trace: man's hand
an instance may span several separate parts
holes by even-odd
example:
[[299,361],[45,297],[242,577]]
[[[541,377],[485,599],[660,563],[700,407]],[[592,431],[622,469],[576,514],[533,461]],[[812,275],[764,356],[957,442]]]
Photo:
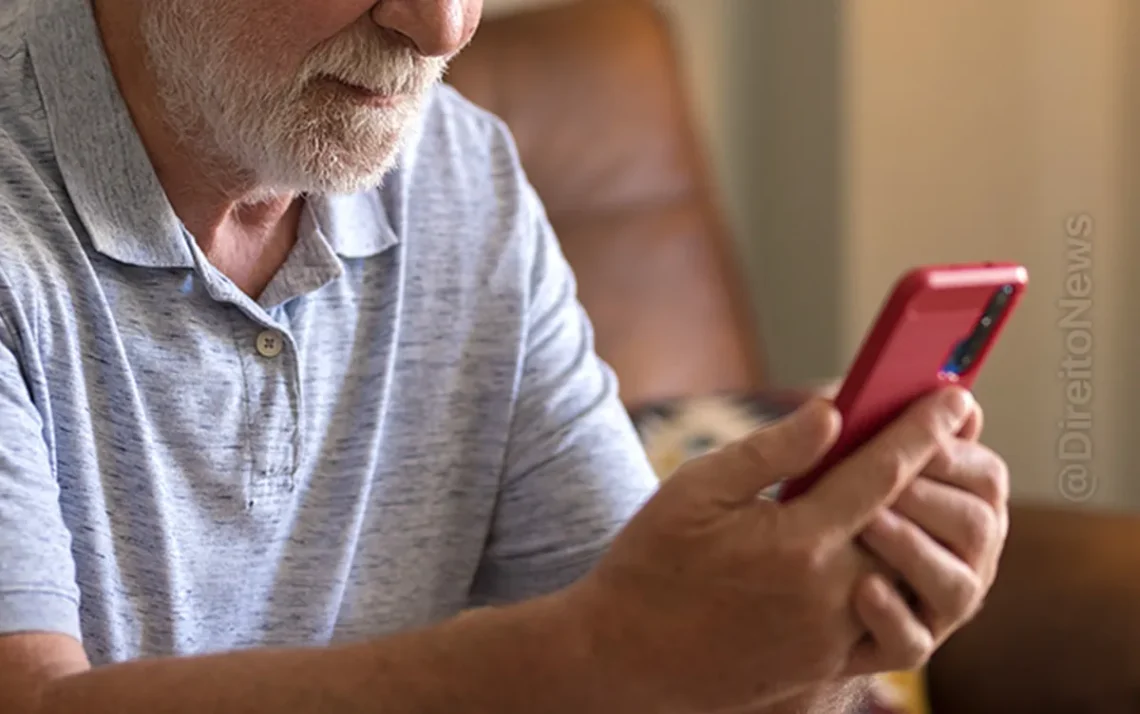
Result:
[[884,510],[861,535],[870,552],[904,579],[915,596],[910,606],[880,573],[869,575],[856,591],[856,608],[872,636],[860,646],[846,673],[857,674],[886,669],[906,669],[920,666],[954,632],[974,617],[996,577],[998,565],[1008,532],[1008,469],[1001,457],[978,442],[983,420],[981,409],[974,405],[962,431],[948,438],[917,480],[903,491],[891,510]]
[[[608,555],[570,594],[585,614],[583,621],[594,638],[594,650],[612,676],[643,686],[651,703],[666,704],[674,711],[713,711],[775,702],[869,665],[921,658],[908,639],[900,645],[886,635],[909,631],[915,624],[894,611],[878,614],[874,628],[865,627],[851,606],[857,590],[872,582],[876,569],[856,541],[861,533],[895,502],[921,472],[940,462],[958,469],[959,452],[943,453],[971,416],[972,402],[958,389],[925,398],[856,455],[836,467],[807,494],[786,505],[757,498],[766,487],[809,470],[834,442],[840,428],[837,412],[819,399],[746,439],[682,466],[620,535]],[[872,653],[860,642],[869,628],[876,637]],[[912,585],[917,590],[927,585],[925,569]],[[941,561],[929,568],[941,583]],[[895,544],[903,540],[887,533],[885,540]]]
[[[1009,476],[1006,464],[996,453],[979,444],[984,422],[983,410],[972,399],[969,415],[960,431],[947,441],[917,479],[904,490],[895,504],[874,520],[862,535],[862,541],[878,559],[905,578],[917,599],[918,613],[906,614],[911,609],[901,593],[881,574],[869,575],[856,591],[856,608],[873,636],[859,648],[847,674],[918,667],[949,635],[973,617],[993,583],[1009,527],[1008,502]],[[842,383],[834,381],[813,387],[811,391],[825,399],[834,400]]]

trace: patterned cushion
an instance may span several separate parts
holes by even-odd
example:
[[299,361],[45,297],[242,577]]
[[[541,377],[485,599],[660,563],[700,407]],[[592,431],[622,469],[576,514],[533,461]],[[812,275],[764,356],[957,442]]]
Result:
[[634,412],[632,417],[658,477],[663,480],[674,472],[685,461],[745,436],[763,424],[783,416],[788,407],[758,398],[729,394],[684,398],[643,408]]
[[[721,394],[678,399],[633,411],[632,417],[658,477],[664,481],[685,461],[745,436],[763,425],[788,413],[788,405],[752,396],[733,394]],[[923,674],[919,672],[897,672],[877,677],[873,684],[870,701],[865,705],[864,714],[929,714]],[[775,487],[764,495],[775,496]]]

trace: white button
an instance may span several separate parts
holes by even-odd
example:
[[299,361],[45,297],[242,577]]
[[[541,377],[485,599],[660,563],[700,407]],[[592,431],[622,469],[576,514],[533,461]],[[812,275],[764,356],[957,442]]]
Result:
[[270,358],[275,358],[281,353],[284,347],[284,338],[277,331],[271,330],[265,330],[258,335],[256,341],[256,346],[258,351],[263,357]]

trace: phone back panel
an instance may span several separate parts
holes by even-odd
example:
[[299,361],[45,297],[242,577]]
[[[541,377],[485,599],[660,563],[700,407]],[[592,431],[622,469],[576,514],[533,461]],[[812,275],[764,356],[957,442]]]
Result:
[[[821,475],[877,434],[916,400],[941,387],[956,384],[971,389],[979,371],[1021,297],[1028,281],[1024,267],[1013,264],[975,264],[927,267],[914,270],[899,281],[882,308],[874,327],[868,334],[834,402],[844,419],[841,434],[835,446],[812,472],[782,486],[779,500],[788,500],[805,492]],[[968,366],[954,361],[955,351],[978,330],[984,316],[992,313],[997,291],[1002,291],[1003,312],[993,318],[971,352]]]

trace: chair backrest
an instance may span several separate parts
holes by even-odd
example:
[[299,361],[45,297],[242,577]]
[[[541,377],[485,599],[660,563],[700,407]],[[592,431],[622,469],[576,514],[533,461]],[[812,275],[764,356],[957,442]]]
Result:
[[544,201],[579,283],[579,296],[595,325],[598,351],[620,376],[623,398],[631,407],[667,397],[759,388],[763,383],[763,366],[753,320],[724,221],[710,186],[710,173],[687,102],[676,48],[667,21],[648,0],[582,0],[486,20],[469,48],[454,61],[447,80],[470,99],[506,120],[518,143],[524,167]]

